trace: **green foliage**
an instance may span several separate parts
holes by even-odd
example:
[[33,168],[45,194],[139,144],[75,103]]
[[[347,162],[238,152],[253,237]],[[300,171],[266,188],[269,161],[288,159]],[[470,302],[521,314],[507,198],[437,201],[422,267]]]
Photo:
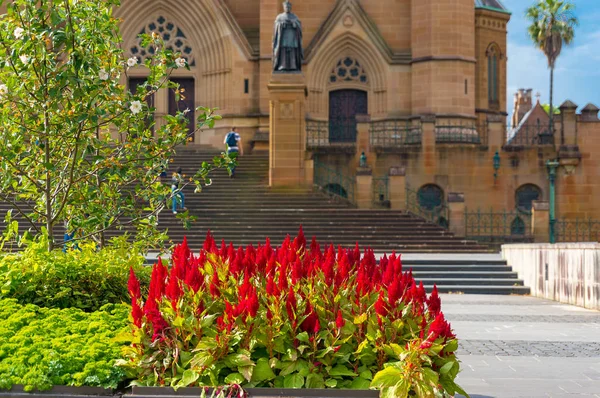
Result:
[[127,283],[129,268],[133,267],[140,276],[140,284],[147,288],[149,281],[149,270],[143,267],[144,258],[125,248],[106,248],[98,251],[95,244],[79,244],[80,250],[70,250],[66,252],[55,250],[48,252],[43,245],[32,244],[20,253],[0,255],[0,298],[15,298],[20,304],[34,304],[42,307],[59,308],[78,308],[85,311],[95,311],[106,304],[128,302]]
[[[280,248],[272,248],[269,241],[255,249],[251,246],[236,250],[223,244],[219,249],[210,234],[198,257],[192,255],[185,242],[174,249],[170,271],[160,262],[154,266],[148,296],[132,288],[132,344],[124,349],[125,359],[118,362],[128,373],[136,385],[184,387],[189,386],[217,386],[234,383],[244,387],[365,389],[379,387],[386,396],[448,397],[462,391],[454,382],[460,368],[455,353],[458,343],[442,313],[436,288],[428,297],[422,285],[417,285],[410,272],[403,272],[400,258],[394,254],[378,263],[372,251],[333,249],[332,245],[322,252],[315,241],[308,247],[301,233],[293,242],[288,236]],[[129,286],[137,286],[133,275]]]
[[[550,105],[548,104],[543,104],[541,105],[545,112],[548,114],[550,113]],[[561,113],[559,108],[553,106],[554,114],[555,115],[560,115],[560,113]]]
[[26,391],[48,389],[55,385],[94,386],[114,388],[124,379],[124,372],[113,365],[119,356],[123,342],[116,341],[115,337],[127,330],[127,313],[130,307],[126,305],[105,305],[99,312],[85,313],[76,309],[49,309],[30,305],[22,306],[13,299],[1,299],[0,304],[0,389],[9,389],[16,384],[24,385]]
[[575,35],[575,28],[578,24],[578,19],[572,14],[576,6],[568,1],[558,0],[539,0],[537,4],[528,8],[526,16],[532,24],[528,28],[528,32],[536,47],[543,51],[547,58],[549,67],[554,68],[555,63],[561,52],[563,43],[567,45],[571,44]]
[[[104,231],[111,228],[124,228],[149,247],[162,243],[164,236],[157,231],[157,216],[173,197],[169,186],[161,182],[159,175],[165,169],[177,146],[186,143],[190,134],[186,109],[180,109],[173,115],[167,115],[156,125],[153,119],[154,109],[149,106],[148,99],[164,88],[173,91],[178,99],[184,97],[181,89],[168,79],[174,69],[189,68],[183,56],[166,48],[157,34],[146,34],[141,37],[145,48],[153,48],[153,56],[139,66],[137,58],[125,59],[118,28],[119,20],[113,16],[113,7],[120,5],[117,0],[40,1],[30,0],[13,0],[5,3],[7,12],[0,19],[0,115],[3,122],[0,132],[0,171],[3,177],[0,181],[0,199],[11,203],[16,213],[29,222],[35,235],[48,235],[48,250],[63,242],[55,242],[54,226],[65,223],[68,232],[74,234],[76,239],[92,237],[104,245]],[[135,90],[130,90],[121,83],[134,67],[147,76],[147,81]],[[218,118],[212,109],[198,107],[196,128],[211,127]],[[199,185],[210,183],[209,173],[216,165],[203,164],[188,182]],[[223,154],[220,165],[229,163],[227,156]]]

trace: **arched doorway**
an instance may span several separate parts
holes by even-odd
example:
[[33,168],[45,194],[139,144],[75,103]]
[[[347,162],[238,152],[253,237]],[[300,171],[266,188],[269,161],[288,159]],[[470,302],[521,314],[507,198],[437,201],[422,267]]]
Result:
[[329,92],[329,143],[349,143],[356,142],[357,134],[357,127],[356,114],[368,114],[367,92],[362,90],[350,89],[342,89]]

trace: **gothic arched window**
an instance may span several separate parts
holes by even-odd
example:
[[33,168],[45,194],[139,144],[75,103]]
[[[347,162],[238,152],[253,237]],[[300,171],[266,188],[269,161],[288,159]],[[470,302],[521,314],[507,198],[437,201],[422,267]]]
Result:
[[345,82],[351,82],[368,83],[368,79],[366,74],[363,68],[359,62],[354,59],[349,57],[344,58],[339,60],[336,65],[331,72],[329,81],[330,83]]
[[542,196],[542,190],[537,186],[533,184],[526,184],[519,187],[516,191],[515,198],[517,209],[521,211],[529,213],[531,210],[533,205],[533,201],[541,200]]
[[487,48],[486,54],[488,65],[488,99],[489,107],[495,109],[499,108],[499,69],[500,61],[502,57],[501,54],[500,49],[497,44],[492,44]]
[[[182,57],[186,59],[188,65],[195,66],[195,60],[192,46],[181,29],[177,25],[160,15],[157,19],[147,24],[138,34],[150,34],[154,32],[160,35],[165,43],[165,47],[172,51],[180,53]],[[141,39],[137,38],[135,44],[130,49],[131,56],[136,56],[141,63],[154,54],[154,47],[150,46],[144,48],[141,44]]]

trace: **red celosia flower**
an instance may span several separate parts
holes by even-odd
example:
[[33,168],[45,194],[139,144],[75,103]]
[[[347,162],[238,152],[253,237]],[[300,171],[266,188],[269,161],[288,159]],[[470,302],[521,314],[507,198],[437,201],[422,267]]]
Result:
[[383,317],[387,317],[389,310],[388,310],[386,302],[385,303],[383,292],[381,291],[379,295],[379,297],[374,306],[375,310],[375,311],[379,316]]
[[336,326],[338,329],[342,329],[343,328],[345,324],[345,319],[344,321],[343,315],[341,310],[338,310],[338,312],[336,320]]
[[388,300],[389,304],[392,309],[396,308],[398,300],[402,297],[403,292],[402,277],[398,275],[396,275],[393,281],[388,288]]
[[320,330],[320,324],[318,316],[314,310],[314,309],[310,303],[308,303],[305,312],[306,317],[300,326],[301,330],[302,330],[308,333],[312,333],[317,334]]
[[190,267],[190,268],[186,275],[185,283],[194,293],[198,292],[204,283],[204,280],[201,275],[197,265],[195,264]]
[[303,230],[302,225],[300,225],[298,236],[295,238],[293,244],[295,251],[304,250],[306,245],[306,238],[305,238]]
[[216,297],[220,295],[220,281],[216,269],[213,275],[209,289],[210,293],[213,297]]
[[294,320],[297,306],[297,302],[293,288],[290,286],[286,301],[286,309],[288,316],[290,320]]
[[138,302],[138,299],[132,297],[131,301],[132,309],[132,315],[133,321],[135,326],[139,328],[142,326],[142,322],[143,312]]
[[134,272],[132,267],[130,267],[130,270],[128,284],[128,288],[130,295],[131,298],[136,300],[140,298],[141,297],[139,280],[137,278]]
[[438,294],[438,290],[436,285],[434,283],[434,286],[432,292],[430,296],[427,300],[427,304],[429,313],[435,318],[440,313],[441,307],[441,301]]
[[257,294],[256,289],[253,288],[248,296],[247,303],[246,307],[249,313],[253,318],[256,317],[259,307],[258,295]]

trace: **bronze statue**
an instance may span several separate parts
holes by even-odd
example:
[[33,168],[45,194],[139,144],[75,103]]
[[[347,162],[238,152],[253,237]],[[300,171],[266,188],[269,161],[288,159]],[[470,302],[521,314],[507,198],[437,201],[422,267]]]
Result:
[[283,3],[284,12],[278,15],[275,21],[273,40],[273,68],[274,72],[300,72],[304,56],[302,45],[302,30],[301,23],[295,14],[291,13],[291,4],[288,0]]

